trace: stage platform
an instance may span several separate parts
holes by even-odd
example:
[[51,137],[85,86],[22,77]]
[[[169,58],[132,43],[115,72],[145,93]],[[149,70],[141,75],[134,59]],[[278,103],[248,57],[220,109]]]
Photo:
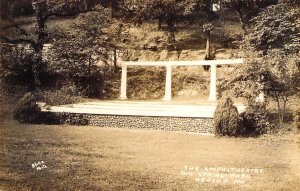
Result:
[[[157,101],[127,101],[129,100],[122,101],[116,100],[114,101],[98,101],[79,103],[66,105],[54,106],[47,106],[40,104],[42,112],[53,112],[57,113],[62,112],[68,113],[85,114],[107,115],[130,116],[144,116],[167,117],[178,117],[201,118],[213,118],[214,112],[218,104],[214,102],[201,101],[187,102],[182,101],[182,102],[175,101],[171,102]],[[243,112],[246,107],[241,104],[235,104],[237,107],[239,112]]]
[[[80,125],[89,125],[102,127],[119,128],[125,128],[145,129],[169,131],[176,131],[198,133],[208,135],[214,135],[213,118],[214,112],[217,106],[217,103],[204,101],[172,101],[168,102],[160,101],[142,101],[114,100],[112,101],[92,101],[67,105],[53,106],[49,106],[42,103],[37,103],[40,107],[43,114],[43,119],[46,123],[57,124]],[[243,112],[245,110],[245,106],[241,104],[235,104],[237,107],[239,112]]]

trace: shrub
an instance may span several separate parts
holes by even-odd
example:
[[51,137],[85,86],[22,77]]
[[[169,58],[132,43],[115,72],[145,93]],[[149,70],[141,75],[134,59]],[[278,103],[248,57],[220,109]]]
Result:
[[218,105],[214,114],[214,123],[215,133],[216,135],[220,135],[237,136],[243,134],[244,131],[243,126],[240,126],[238,110],[237,109],[233,104],[233,101],[228,97],[226,97],[221,99]]
[[39,116],[41,116],[39,122],[51,125],[59,125],[64,124],[82,126],[87,125],[89,124],[89,120],[82,114],[78,114],[61,112],[57,113],[48,112],[44,112]]
[[256,134],[256,135],[265,133],[271,130],[271,126],[267,110],[265,104],[254,102],[252,103],[250,103],[245,112],[244,112],[240,115],[242,119],[242,125],[245,129],[245,133],[250,134]]
[[241,40],[242,38],[242,37],[241,33],[234,33],[233,31],[229,31],[226,33],[222,33],[222,31],[219,38],[220,40],[221,45],[222,43],[223,48],[234,48],[232,49],[238,48],[238,46],[237,42]]
[[75,74],[74,79],[73,77],[76,87],[77,91],[80,92],[81,95],[89,97],[100,97],[104,95],[102,95],[103,85],[104,81],[103,80],[102,75],[100,71],[94,71],[94,72],[88,75],[82,75],[76,76]]
[[5,83],[0,79],[0,103],[1,107],[0,112],[0,122],[1,120],[1,119],[10,118],[12,117],[12,114],[15,109],[16,105],[15,103],[21,98],[23,97],[24,93],[26,90],[17,86],[13,87],[10,86]]
[[35,122],[38,120],[38,115],[39,117],[40,110],[36,104],[37,99],[36,98],[31,92],[27,93],[21,98],[17,104],[16,108],[13,113],[13,119],[14,119],[20,122],[30,123]]
[[84,100],[82,97],[78,96],[76,96],[74,92],[76,89],[77,88],[73,85],[69,85],[71,86],[63,86],[62,88],[58,89],[53,89],[39,92],[40,101],[47,103],[49,105],[61,105],[70,104],[78,102],[82,102]]
[[88,119],[86,119],[83,115],[79,114],[69,114],[68,116],[67,114],[67,119],[65,121],[66,124],[73,125],[83,126],[84,125],[88,125],[88,121],[89,123]]

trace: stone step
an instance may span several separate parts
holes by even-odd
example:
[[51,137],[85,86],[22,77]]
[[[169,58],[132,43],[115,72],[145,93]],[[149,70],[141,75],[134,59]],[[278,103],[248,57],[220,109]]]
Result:
[[[214,112],[216,108],[216,104],[206,105],[193,105],[173,104],[141,102],[136,102],[132,103],[126,102],[90,102],[86,103],[83,103],[67,105],[60,106],[42,107],[42,111],[53,112],[62,112],[82,114],[88,114],[111,115],[136,116],[144,116],[181,117],[204,118],[213,118]],[[239,112],[241,112],[246,108],[243,106],[237,106]]]

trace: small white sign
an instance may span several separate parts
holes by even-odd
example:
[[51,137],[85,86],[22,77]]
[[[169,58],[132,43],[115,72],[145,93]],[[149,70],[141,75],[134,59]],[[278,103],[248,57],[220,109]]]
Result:
[[38,171],[40,171],[47,168],[47,166],[46,166],[44,161],[38,161],[40,162],[35,162],[31,165],[32,167],[32,169],[34,169]]

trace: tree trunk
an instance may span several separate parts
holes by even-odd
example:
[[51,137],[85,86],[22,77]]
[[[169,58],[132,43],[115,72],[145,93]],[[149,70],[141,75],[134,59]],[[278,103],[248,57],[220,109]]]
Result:
[[162,19],[160,18],[158,18],[158,30],[161,30],[162,26]]
[[39,6],[36,8],[35,12],[36,24],[35,33],[37,34],[37,38],[34,44],[32,44],[34,51],[35,59],[33,63],[34,82],[34,90],[38,89],[39,88],[41,84],[40,79],[40,73],[42,72],[43,68],[42,61],[43,63],[43,47],[48,35],[45,31],[45,24],[46,20],[45,13],[45,6],[46,6],[45,2],[40,2]]
[[278,95],[276,99],[277,100],[278,114],[278,118],[280,126],[281,125],[283,121],[282,120],[282,114],[280,104],[280,100]]
[[287,97],[283,97],[283,102],[282,115],[282,120],[284,123],[284,119],[286,112],[286,106],[288,99]]
[[207,40],[206,45],[206,58],[207,60],[211,58],[210,53],[210,31],[206,33]]
[[214,13],[213,8],[213,2],[210,0],[204,0],[205,6],[206,7],[204,7],[207,18],[209,21],[212,21],[217,18],[217,15]]
[[247,31],[244,19],[243,15],[241,10],[237,10],[237,11],[239,15],[241,25],[243,30],[246,35]]
[[32,71],[33,75],[34,75],[32,84],[30,86],[31,91],[35,91],[40,87],[41,83],[40,78],[40,74],[42,71],[43,70],[42,65],[43,60],[42,53],[42,49],[35,49],[34,52],[34,57],[35,57],[32,63]]
[[117,73],[117,49],[118,48],[114,47],[113,54],[113,61],[114,69],[114,73]]
[[93,55],[89,54],[88,68],[88,76],[91,76],[91,70],[92,60],[92,56]]

